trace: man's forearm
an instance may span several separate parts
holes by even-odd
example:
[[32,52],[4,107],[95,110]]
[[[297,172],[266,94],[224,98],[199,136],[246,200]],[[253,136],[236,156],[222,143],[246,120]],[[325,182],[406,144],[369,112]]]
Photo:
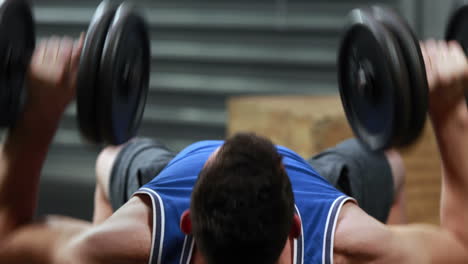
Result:
[[11,232],[14,228],[31,220],[36,209],[38,188],[39,179],[43,164],[46,158],[49,146],[52,140],[58,123],[56,118],[50,117],[44,118],[33,112],[26,109],[23,115],[14,128],[9,131],[4,143],[0,149],[0,237]]
[[468,113],[464,101],[457,107],[452,109],[452,113],[440,115],[437,113],[431,113],[433,126],[436,136],[441,156],[443,168],[442,194],[441,201],[441,223],[443,227],[448,229],[456,235],[464,244],[468,246],[468,229],[466,229],[466,223],[468,223],[468,210],[466,210],[468,203]]

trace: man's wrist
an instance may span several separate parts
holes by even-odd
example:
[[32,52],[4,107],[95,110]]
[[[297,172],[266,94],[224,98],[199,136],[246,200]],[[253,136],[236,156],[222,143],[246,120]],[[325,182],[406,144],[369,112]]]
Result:
[[54,136],[59,124],[60,116],[56,115],[46,115],[39,111],[26,107],[12,127],[8,130],[6,138],[5,144],[24,145],[32,150],[43,147],[48,147]]

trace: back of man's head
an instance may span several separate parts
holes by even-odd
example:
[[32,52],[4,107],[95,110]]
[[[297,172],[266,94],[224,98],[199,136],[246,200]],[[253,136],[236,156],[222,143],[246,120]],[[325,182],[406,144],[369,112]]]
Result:
[[293,221],[294,211],[294,199],[290,182],[282,163],[282,159],[271,141],[253,134],[238,134],[226,141],[212,161],[207,164],[201,172],[193,191],[191,205],[191,212],[192,228],[197,247],[209,264],[230,263],[242,264],[255,263],[272,264],[277,261],[285,245]]

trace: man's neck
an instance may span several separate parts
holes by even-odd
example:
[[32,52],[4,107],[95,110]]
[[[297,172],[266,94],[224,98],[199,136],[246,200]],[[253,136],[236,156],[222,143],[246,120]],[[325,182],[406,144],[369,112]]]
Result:
[[288,238],[286,242],[285,246],[281,254],[277,263],[280,264],[290,264],[294,263],[293,259],[294,255],[294,239],[290,238]]
[[194,246],[193,255],[192,254],[191,264],[206,264],[206,262],[200,253],[197,249],[196,246]]
[[[277,264],[291,264],[295,262],[293,262],[294,250],[294,241],[292,238],[288,238],[286,242],[285,246],[278,260]],[[195,245],[192,256],[191,263],[194,264],[206,264],[205,260],[201,254],[197,249]]]

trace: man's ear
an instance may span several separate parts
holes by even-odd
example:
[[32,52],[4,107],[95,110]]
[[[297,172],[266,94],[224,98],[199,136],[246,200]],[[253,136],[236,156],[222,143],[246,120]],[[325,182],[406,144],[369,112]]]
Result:
[[289,235],[290,237],[295,239],[299,237],[301,234],[302,224],[300,219],[298,215],[295,212],[294,216],[293,221]]
[[188,209],[184,211],[181,217],[180,224],[180,228],[183,233],[187,235],[190,235],[192,232],[192,225],[190,216],[190,212]]

